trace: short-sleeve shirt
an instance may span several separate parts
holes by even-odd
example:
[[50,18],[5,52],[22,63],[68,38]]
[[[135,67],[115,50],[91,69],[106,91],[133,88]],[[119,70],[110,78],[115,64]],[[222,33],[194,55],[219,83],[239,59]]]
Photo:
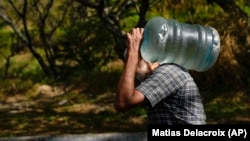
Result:
[[177,65],[173,64],[164,64],[155,69],[153,73],[150,75],[136,87],[136,91],[137,90],[144,94],[146,98],[149,102],[148,109],[148,124],[166,124],[170,125],[177,124],[191,124],[195,125],[202,124],[206,124],[206,117],[201,97],[197,86],[193,79],[187,70]]

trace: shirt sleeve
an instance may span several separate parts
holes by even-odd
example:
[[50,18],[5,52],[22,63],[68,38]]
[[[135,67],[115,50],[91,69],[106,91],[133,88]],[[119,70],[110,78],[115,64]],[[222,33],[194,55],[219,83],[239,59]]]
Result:
[[144,80],[141,84],[136,87],[136,90],[141,91],[139,92],[143,93],[150,103],[152,107],[153,107],[162,100],[176,91],[183,86],[186,82],[186,78],[185,71],[178,67],[173,65],[164,65],[166,66],[161,66],[154,71],[151,75]]

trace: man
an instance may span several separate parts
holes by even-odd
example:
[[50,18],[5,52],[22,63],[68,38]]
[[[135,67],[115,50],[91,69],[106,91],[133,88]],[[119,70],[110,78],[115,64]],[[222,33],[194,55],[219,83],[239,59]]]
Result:
[[[166,124],[170,125],[177,124],[192,124],[196,125],[201,124],[206,124],[206,117],[203,106],[199,91],[193,79],[190,75],[187,70],[175,64],[165,64],[159,65],[157,62],[153,63],[146,62],[140,55],[140,46],[143,36],[144,28],[135,28],[129,33],[127,33],[127,53],[125,66],[121,76],[118,84],[117,93],[115,97],[115,108],[118,110],[127,110],[137,105],[142,104],[148,104],[148,124]],[[136,87],[135,80],[136,77],[141,79],[140,84]]]

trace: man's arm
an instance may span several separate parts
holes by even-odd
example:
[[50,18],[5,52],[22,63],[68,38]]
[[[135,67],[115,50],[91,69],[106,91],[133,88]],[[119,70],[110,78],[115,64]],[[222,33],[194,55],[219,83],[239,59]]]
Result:
[[123,71],[118,84],[117,92],[115,98],[115,108],[118,110],[126,110],[133,107],[134,106],[144,102],[145,98],[143,94],[138,91],[135,90],[135,84],[134,79],[135,81],[136,70],[139,59],[139,53],[140,45],[143,35],[143,29],[141,28],[136,28],[131,31],[131,33],[127,33],[128,42],[127,47],[128,53],[127,51],[127,56],[124,70]]

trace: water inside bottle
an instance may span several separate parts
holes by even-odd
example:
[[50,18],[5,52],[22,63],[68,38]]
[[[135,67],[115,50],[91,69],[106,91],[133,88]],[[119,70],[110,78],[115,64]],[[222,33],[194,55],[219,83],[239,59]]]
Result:
[[160,64],[169,63],[175,63],[189,70],[205,71],[212,67],[216,61],[220,50],[220,40],[218,32],[212,27],[207,26],[207,27],[197,24],[193,24],[181,23],[173,19],[166,19],[162,17],[154,17],[148,21],[144,29],[144,37],[141,46],[141,54],[144,59],[149,62],[159,62]]

